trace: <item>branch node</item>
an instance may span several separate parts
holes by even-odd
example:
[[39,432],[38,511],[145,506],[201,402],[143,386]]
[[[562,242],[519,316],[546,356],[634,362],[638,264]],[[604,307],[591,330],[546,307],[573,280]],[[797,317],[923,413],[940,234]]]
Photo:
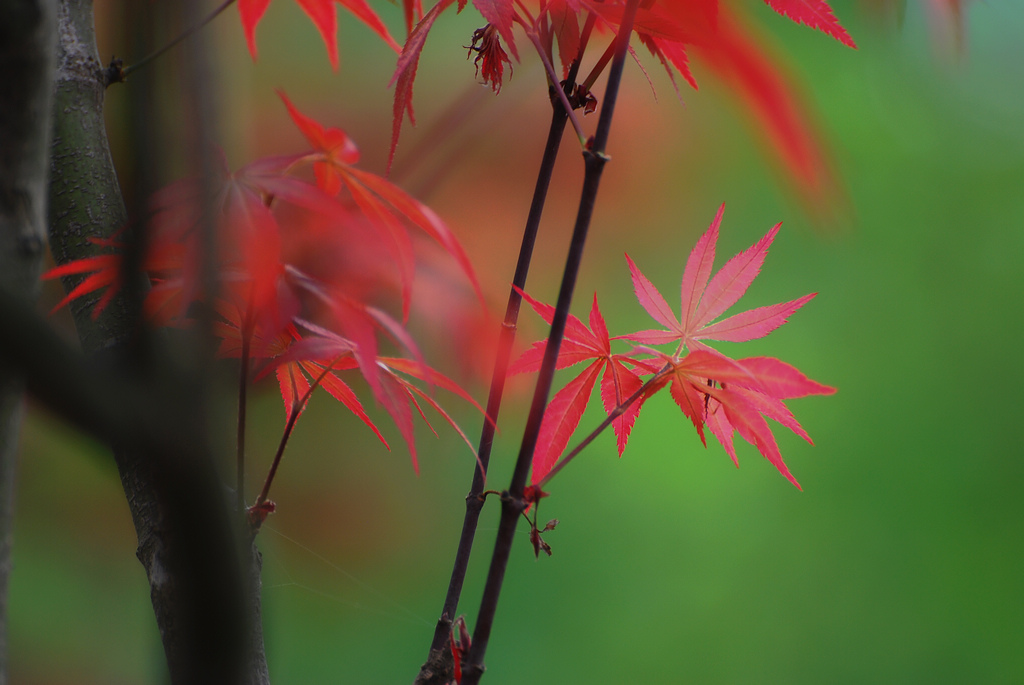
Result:
[[124,68],[124,63],[122,58],[113,57],[108,67],[101,72],[101,79],[105,88],[115,83],[124,83],[127,79],[127,73]]

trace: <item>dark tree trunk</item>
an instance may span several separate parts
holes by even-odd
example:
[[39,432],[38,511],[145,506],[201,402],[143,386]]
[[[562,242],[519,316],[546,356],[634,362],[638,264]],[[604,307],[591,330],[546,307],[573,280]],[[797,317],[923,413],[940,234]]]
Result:
[[[139,286],[130,283],[121,297],[115,297],[98,318],[91,316],[95,298],[81,298],[70,305],[84,352],[142,397],[144,432],[136,425],[96,427],[111,444],[138,537],[137,555],[148,575],[154,610],[172,682],[178,685],[237,683],[256,685],[269,683],[260,622],[259,555],[236,513],[229,509],[206,433],[206,411],[209,393],[198,370],[176,368],[180,355],[160,354],[160,348],[137,354],[141,339],[155,347],[138,318]],[[126,226],[127,215],[107,143],[102,110],[108,77],[96,54],[92,0],[60,0],[50,191],[50,244],[58,265],[95,254],[98,249],[88,238],[107,237]],[[123,425],[135,421],[140,409],[122,396],[113,400],[124,405]]]
[[[0,0],[0,105],[0,289],[27,304],[34,303],[45,244],[46,175],[49,146],[54,50],[54,0]],[[7,683],[7,594],[12,536],[11,526],[14,488],[14,473],[22,408],[23,380],[16,365],[0,366],[0,685]],[[0,335],[11,335],[13,331],[5,330]]]

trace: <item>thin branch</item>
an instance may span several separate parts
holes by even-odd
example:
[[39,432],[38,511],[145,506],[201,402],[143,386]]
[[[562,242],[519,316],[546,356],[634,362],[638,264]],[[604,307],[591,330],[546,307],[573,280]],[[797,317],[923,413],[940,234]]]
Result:
[[559,79],[541,44],[539,36],[534,31],[527,29],[526,34],[535,47],[545,69],[549,81],[553,91],[560,102],[573,126],[581,146],[586,144],[587,138],[578,119],[573,112],[573,108],[564,89],[559,87]]
[[235,2],[235,0],[226,0],[198,23],[178,36],[166,45],[133,64],[119,69],[119,73],[107,78],[108,84],[123,81],[132,73],[158,58],[203,28]]
[[250,355],[250,341],[251,335],[247,335],[247,331],[243,329],[242,334],[242,343],[239,382],[237,430],[236,479],[236,508],[240,513],[244,508],[245,439],[247,406],[247,395]]
[[606,49],[594,66],[591,71],[581,84],[585,89],[590,90],[613,56],[615,44],[611,43]]
[[608,159],[605,152],[634,20],[639,0],[629,0],[616,39],[616,48],[597,128],[592,145],[583,152],[586,170],[576,222],[544,356],[508,495],[502,498],[502,511],[498,532],[467,662],[463,667],[463,685],[477,685],[483,673],[483,664],[518,518],[525,508],[522,496],[552,383],[560,345],[563,335],[604,166]]
[[[268,500],[269,490],[277,471],[286,446],[298,418],[313,392],[320,384],[323,379],[342,357],[337,357],[324,367],[322,371],[310,386],[300,398],[296,397],[276,452],[260,493],[252,508],[258,508]],[[296,387],[293,379],[292,385],[293,391]]]
[[[450,664],[449,637],[461,594],[483,502],[481,496],[485,484],[484,479],[491,452],[514,340],[522,298],[520,293],[525,287],[541,217],[568,116],[564,105],[556,101],[556,95],[552,94],[552,117],[530,209],[524,230],[519,256],[500,334],[478,454],[482,469],[475,469],[470,491],[466,498],[467,509],[445,601],[435,631],[428,660],[422,667],[415,683],[428,683]],[[571,65],[567,76],[565,90],[572,91],[589,32],[586,28],[577,57]],[[553,90],[565,96],[564,90],[554,85]],[[592,28],[593,22],[588,20],[587,26]]]

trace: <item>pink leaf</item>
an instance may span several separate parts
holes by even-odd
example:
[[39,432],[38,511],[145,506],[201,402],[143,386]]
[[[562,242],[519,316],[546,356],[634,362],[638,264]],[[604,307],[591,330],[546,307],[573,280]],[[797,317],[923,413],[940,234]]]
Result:
[[691,327],[702,326],[716,318],[740,299],[759,272],[768,250],[782,223],[776,225],[754,245],[730,259],[715,275],[707,286],[691,322]]
[[402,49],[390,34],[388,30],[379,17],[369,6],[364,0],[335,0],[345,7],[383,39],[395,52],[400,53]]
[[409,35],[399,57],[395,72],[388,87],[395,86],[395,97],[393,107],[392,137],[386,169],[390,172],[404,117],[407,112],[411,123],[415,125],[412,103],[412,91],[418,65],[418,61],[428,34],[437,18],[455,0],[441,0],[424,16]]
[[787,323],[789,316],[818,294],[813,293],[792,301],[754,309],[743,312],[703,328],[693,337],[721,341],[742,342],[764,337],[783,324]]
[[781,399],[797,398],[815,394],[827,395],[836,393],[836,388],[821,384],[809,379],[801,372],[792,366],[775,358],[765,357],[753,357],[739,360],[739,363],[756,376],[768,395]]
[[512,25],[514,14],[514,7],[511,0],[473,0],[473,4],[484,18],[495,27],[508,46],[514,58],[519,62],[519,58],[512,30]]
[[767,423],[755,407],[741,395],[726,389],[708,388],[708,392],[721,403],[729,422],[744,439],[756,447],[758,451],[776,467],[778,471],[798,488],[802,489],[784,462],[773,435]]
[[709,228],[698,240],[689,256],[685,267],[681,285],[681,300],[683,329],[692,330],[694,326],[696,312],[702,296],[711,276],[715,254],[715,249],[719,233],[719,229],[724,211],[724,202],[719,208]]
[[631,274],[635,292],[640,303],[649,314],[657,321],[668,328],[682,332],[674,314],[664,298],[657,289],[643,274],[627,254],[626,257]]
[[736,466],[739,467],[738,459],[732,437],[734,432],[734,429],[728,420],[722,407],[721,403],[717,400],[711,399],[706,412],[706,425],[719,441]]
[[[601,384],[601,395],[605,410],[609,415],[627,399],[643,386],[643,380],[634,372],[616,360],[606,365]],[[613,421],[613,427],[617,440],[618,453],[621,458],[631,431],[642,405],[642,400],[638,399]]]
[[856,49],[856,45],[844,28],[840,25],[827,2],[823,0],[764,0],[767,4],[780,14],[796,22],[822,31],[849,47]]
[[[320,386],[334,398],[340,402],[373,431],[386,448],[390,450],[390,446],[373,422],[365,412],[362,405],[351,388],[332,372],[328,372],[320,379]],[[310,364],[311,368],[306,368],[307,373],[314,378],[318,377],[322,371],[322,367]]]
[[384,408],[391,417],[400,434],[407,445],[416,474],[419,475],[419,467],[415,444],[413,420],[411,403],[412,399],[411,393],[396,377],[389,373],[378,374],[381,391],[379,400]]
[[433,239],[455,259],[469,279],[479,299],[483,303],[483,295],[470,261],[462,246],[450,229],[430,208],[414,199],[397,186],[383,178],[362,170],[350,168],[348,172],[394,208],[403,216]]
[[603,363],[599,361],[592,364],[557,393],[548,404],[542,422],[534,452],[532,464],[532,484],[536,485],[545,477],[560,457],[583,415]]

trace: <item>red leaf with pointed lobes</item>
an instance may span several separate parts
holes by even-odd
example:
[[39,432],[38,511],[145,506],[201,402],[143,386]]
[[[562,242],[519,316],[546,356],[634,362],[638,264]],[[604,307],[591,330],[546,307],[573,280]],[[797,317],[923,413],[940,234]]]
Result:
[[809,443],[813,444],[809,436],[782,401],[786,398],[817,394],[832,394],[835,389],[810,380],[794,368],[776,359],[760,357],[734,361],[715,352],[695,351],[680,360],[671,360],[673,398],[695,425],[703,441],[703,432],[695,417],[699,414],[738,467],[738,461],[732,439],[734,430],[757,448],[793,484],[800,487],[784,463],[770,428],[763,417],[771,418],[790,429]]
[[508,63],[511,77],[512,69],[511,61],[501,45],[500,36],[494,25],[489,24],[483,28],[477,29],[473,34],[471,44],[468,49],[467,60],[475,51],[477,55],[474,60],[477,76],[482,75],[484,83],[489,85],[495,94],[499,94],[503,84],[504,70],[504,64]]
[[577,9],[570,6],[568,0],[550,0],[547,5],[547,9],[550,19],[551,25],[550,29],[558,48],[559,58],[563,67],[563,76],[567,75],[569,67],[579,52],[580,38],[580,32]]
[[411,242],[399,217],[421,230],[434,240],[454,258],[470,281],[479,300],[483,303],[483,298],[477,278],[465,251],[451,230],[430,208],[416,200],[400,188],[381,177],[353,166],[359,159],[358,148],[341,129],[324,126],[298,111],[282,91],[278,91],[293,120],[316,151],[324,156],[323,161],[313,162],[319,185],[328,195],[337,195],[343,186],[347,189],[358,207],[377,229],[387,245],[399,270],[403,289],[403,315],[407,317],[411,299],[414,259]]
[[[601,384],[601,394],[604,407],[609,415],[644,385],[643,381],[636,373],[624,366],[620,361],[613,361],[606,365]],[[631,404],[623,413],[614,420],[612,426],[616,436],[618,453],[621,458],[627,444],[633,426],[638,416],[644,400],[640,399]]]
[[103,288],[108,288],[90,314],[95,319],[101,314],[106,305],[119,290],[121,286],[121,255],[98,255],[77,260],[53,268],[42,274],[42,280],[88,273],[90,274],[76,286],[59,302],[51,309],[51,315],[74,300]]
[[427,37],[437,18],[443,11],[453,4],[454,0],[441,0],[426,13],[409,35],[399,57],[396,68],[388,87],[395,86],[395,95],[393,111],[392,138],[386,167],[389,174],[392,165],[404,117],[407,112],[411,123],[415,126],[415,118],[412,105],[412,94],[419,58]]
[[676,319],[674,312],[654,285],[643,274],[627,254],[626,258],[630,270],[636,296],[642,307],[647,311],[650,316],[673,332],[679,333],[679,337],[685,336],[685,329]]
[[[468,399],[467,394],[452,381],[446,377],[421,363],[398,359],[380,358],[377,363],[382,371],[380,381],[384,391],[382,404],[394,421],[407,445],[417,474],[420,474],[414,438],[411,408],[415,408],[430,430],[436,434],[418,401],[424,401],[442,416],[445,421],[453,428],[467,445],[479,464],[479,459],[472,443],[450,415],[442,407],[438,402],[425,392],[397,374],[396,370],[436,382],[440,385]],[[475,406],[483,412],[479,405],[473,402]]]
[[[363,0],[295,0],[313,22],[324,41],[332,67],[338,69],[337,25],[335,1],[344,6],[386,42],[396,52],[400,52],[400,47],[390,35],[385,25]],[[243,28],[250,53],[254,61],[258,58],[255,40],[255,30],[270,4],[270,0],[237,0]]]
[[815,297],[818,293],[812,293],[792,301],[746,311],[705,327],[697,337],[732,342],[743,342],[762,337],[789,321],[787,317]]
[[706,446],[706,440],[703,429],[705,422],[705,404],[704,397],[689,377],[678,369],[673,369],[672,381],[670,387],[670,394],[683,413],[693,423],[702,442]]
[[[713,40],[717,29],[719,8],[718,0],[659,0],[655,2],[645,2],[636,12],[633,30],[639,35],[646,35],[656,39],[691,44]],[[580,3],[597,14],[612,27],[619,27],[625,7],[625,3],[595,2],[587,0]]]
[[514,58],[519,62],[519,57],[512,30],[512,26],[515,10],[512,0],[472,0],[474,6],[487,21],[497,30],[508,46]]
[[[556,364],[556,369],[561,369],[597,357],[602,357],[610,353],[610,343],[605,328],[603,341],[593,333],[575,316],[570,314],[567,319],[564,337],[559,349],[559,354]],[[535,343],[522,355],[509,366],[508,374],[512,375],[539,370],[546,347],[546,339]],[[554,314],[554,307],[538,301],[517,288],[516,290],[543,320],[550,325]],[[603,321],[597,308],[596,293],[591,314],[592,326],[595,319],[595,311],[601,325]]]
[[401,436],[406,443],[409,450],[414,469],[417,475],[419,474],[419,466],[415,443],[410,393],[391,373],[381,373],[378,383],[381,389],[378,400],[391,417]]
[[764,0],[770,7],[780,14],[789,18],[795,22],[820,30],[846,45],[856,50],[856,45],[844,28],[840,25],[828,3],[824,0]]
[[779,229],[778,224],[753,246],[733,257],[712,277],[712,271],[720,225],[724,208],[723,204],[709,228],[698,240],[687,261],[680,288],[681,314],[678,318],[658,290],[627,255],[627,260],[638,300],[647,312],[668,330],[648,330],[625,336],[629,340],[649,344],[681,343],[691,350],[709,349],[703,340],[745,341],[763,337],[786,322],[789,316],[813,298],[813,294],[788,302],[755,309],[740,313],[716,323],[711,322],[740,299],[760,271],[769,248]]
[[[637,373],[625,365],[638,363],[624,354],[612,354],[609,333],[595,294],[589,318],[590,329],[571,313],[567,319],[564,338],[560,346],[555,368],[561,369],[585,361],[596,360],[556,395],[548,405],[534,453],[534,484],[541,481],[561,456],[587,405],[597,378],[601,375],[601,395],[606,412],[610,415],[642,386],[643,382]],[[613,421],[619,455],[623,453],[631,430],[642,405],[642,399],[633,403]],[[545,340],[536,343],[509,367],[509,374],[539,370],[547,344]],[[538,301],[522,291],[518,291],[531,307],[549,324],[554,316],[554,307]]]
[[698,89],[697,83],[689,67],[689,60],[684,43],[669,41],[659,41],[646,34],[639,34],[639,38],[652,54],[658,58],[671,81],[678,97],[682,97],[678,87],[672,67],[674,66],[694,90]]
[[255,29],[270,3],[270,0],[238,0],[238,7],[244,32],[249,50],[254,61],[257,56],[257,51],[255,41]]
[[794,367],[777,359],[768,357],[754,357],[738,360],[740,364],[751,372],[761,383],[769,395],[781,399],[797,398],[812,395],[829,395],[836,393],[836,388],[818,383],[809,379],[801,372]]
[[[708,347],[701,339],[746,340],[764,336],[786,321],[788,316],[812,298],[813,294],[793,301],[746,311],[715,324],[710,322],[737,302],[756,277],[778,230],[778,225],[751,247],[727,261],[717,273],[713,273],[715,250],[724,207],[720,207],[708,231],[698,240],[687,261],[680,287],[680,313],[678,317],[658,290],[627,256],[637,298],[646,311],[668,330],[646,331],[616,338],[654,344],[673,343],[678,347],[673,355],[640,345],[627,355],[612,353],[606,324],[595,299],[590,316],[590,329],[570,314],[557,364],[559,368],[591,359],[596,360],[554,396],[546,411],[534,456],[532,482],[537,487],[545,483],[579,423],[599,373],[603,370],[601,393],[605,409],[610,415],[641,388],[645,392],[614,422],[620,456],[626,444],[635,414],[645,400],[665,387],[706,445],[705,426],[715,435],[738,466],[733,437],[735,432],[758,449],[790,482],[800,487],[784,462],[766,418],[774,419],[811,443],[810,438],[782,400],[789,398],[833,393],[835,389],[809,379],[793,367],[773,358],[757,357],[736,361]],[[539,369],[546,342],[537,343],[509,368],[512,373]],[[522,293],[525,300],[550,324],[555,309]],[[645,385],[641,374],[656,374]],[[680,358],[684,346],[690,351]]]
[[390,34],[387,28],[380,18],[369,6],[364,0],[335,0],[347,9],[385,41],[388,46],[397,53],[401,53],[401,47]]
[[585,410],[603,365],[603,361],[596,361],[589,366],[578,376],[557,392],[547,405],[535,448],[532,463],[532,484],[536,485],[547,475],[565,449],[572,434],[577,427]]
[[[296,410],[296,405],[303,399],[310,388],[310,384],[297,365],[293,364],[279,366],[276,372],[284,405],[286,418],[290,418]],[[304,409],[304,405],[297,408],[300,414]]]
[[341,188],[341,180],[335,168],[336,164],[356,164],[360,156],[355,144],[341,129],[325,127],[297,110],[282,90],[277,90],[278,94],[286,106],[292,119],[314,149],[323,153],[326,160],[313,163],[319,187],[329,195],[336,196]]
[[826,210],[841,197],[841,192],[819,130],[811,116],[812,110],[800,95],[793,80],[788,74],[782,61],[771,53],[722,6],[720,10],[717,30],[713,41],[693,44],[696,54],[733,92],[764,136],[769,145],[782,162],[798,190],[813,209]]
[[698,324],[702,326],[716,318],[739,300],[759,273],[769,248],[782,224],[777,224],[754,245],[730,259],[712,278],[705,288],[690,325]]
[[745,440],[755,446],[777,469],[785,477],[799,489],[803,490],[785,464],[770,428],[756,406],[741,394],[727,389],[710,387],[706,391],[722,405],[729,423]]
[[715,252],[721,222],[724,212],[724,202],[719,208],[709,228],[698,240],[689,256],[685,267],[681,284],[681,297],[683,329],[691,326],[694,319],[694,315],[713,271]]
[[443,247],[456,261],[469,279],[482,304],[484,300],[480,286],[467,254],[451,230],[430,208],[414,199],[397,186],[380,177],[365,171],[351,168],[347,171],[359,182],[376,194],[408,220]]

